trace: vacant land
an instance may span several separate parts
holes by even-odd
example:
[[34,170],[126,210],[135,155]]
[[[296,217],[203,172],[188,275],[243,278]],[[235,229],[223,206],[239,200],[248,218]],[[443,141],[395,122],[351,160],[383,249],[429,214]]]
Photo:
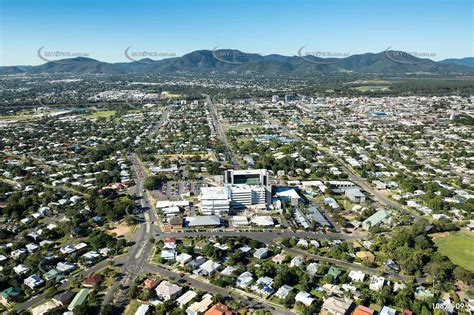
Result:
[[380,91],[384,91],[389,90],[389,86],[383,85],[385,86],[377,85],[367,85],[365,86],[361,86],[353,88],[354,89],[361,92],[369,92]]
[[117,225],[114,229],[110,230],[111,233],[115,233],[118,237],[124,236],[122,237],[128,237],[128,236],[131,231],[131,227],[127,225],[123,224],[119,225]]
[[29,115],[13,115],[11,116],[0,116],[0,120],[3,121],[25,121],[37,119],[39,118],[39,116]]
[[445,233],[441,233],[436,235],[432,235],[433,239],[439,250],[442,254],[448,256],[453,263],[462,267],[469,270],[474,271],[474,233],[467,231],[457,231],[459,232]]
[[110,117],[114,115],[115,115],[115,111],[97,111],[99,112],[94,112],[90,114],[86,115],[86,117],[91,118],[105,118]]

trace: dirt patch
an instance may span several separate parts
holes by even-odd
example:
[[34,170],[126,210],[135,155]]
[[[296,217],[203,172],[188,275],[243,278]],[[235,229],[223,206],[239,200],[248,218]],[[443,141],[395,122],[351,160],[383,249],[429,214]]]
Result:
[[131,231],[131,227],[123,224],[124,225],[120,224],[122,225],[117,225],[115,228],[110,230],[110,233],[116,233],[117,236],[122,236],[126,237]]
[[442,232],[438,233],[434,233],[429,235],[432,237],[432,239],[443,238],[448,236],[449,234],[449,232]]

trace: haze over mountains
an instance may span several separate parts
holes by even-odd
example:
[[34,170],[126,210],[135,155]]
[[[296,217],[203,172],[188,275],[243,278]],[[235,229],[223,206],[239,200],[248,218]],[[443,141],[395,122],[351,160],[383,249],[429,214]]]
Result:
[[389,75],[398,75],[410,73],[420,73],[474,75],[474,58],[470,57],[461,59],[449,59],[438,62],[428,59],[423,59],[398,51],[386,51],[378,53],[368,53],[350,56],[343,58],[321,58],[310,55],[286,56],[273,54],[265,56],[228,49],[219,50],[198,50],[182,56],[158,60],[147,59],[118,63],[108,63],[89,58],[81,57],[51,61],[38,66],[12,66],[0,67],[0,74],[37,73],[72,73],[77,74],[94,73],[115,74],[138,73],[224,73],[252,73],[266,75],[281,75],[310,76],[325,73],[369,73]]

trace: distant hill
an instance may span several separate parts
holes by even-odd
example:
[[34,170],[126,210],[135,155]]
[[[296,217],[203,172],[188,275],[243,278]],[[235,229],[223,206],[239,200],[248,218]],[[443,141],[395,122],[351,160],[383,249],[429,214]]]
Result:
[[120,63],[108,63],[89,58],[82,57],[53,61],[37,66],[26,66],[0,67],[0,74],[33,73],[97,73],[114,74],[137,73],[227,73],[274,75],[307,76],[312,76],[324,73],[370,73],[388,75],[399,75],[409,73],[455,74],[474,75],[474,69],[464,65],[436,62],[429,59],[422,59],[397,51],[386,51],[378,53],[367,53],[341,58],[322,58],[301,54],[297,56],[286,56],[273,54],[264,56],[258,54],[242,52],[238,50],[226,49],[218,50],[199,50],[177,57],[158,60],[145,59]]
[[457,58],[446,59],[439,62],[440,63],[444,64],[448,64],[459,65],[467,67],[474,68],[474,57],[464,57],[466,58],[455,59]]

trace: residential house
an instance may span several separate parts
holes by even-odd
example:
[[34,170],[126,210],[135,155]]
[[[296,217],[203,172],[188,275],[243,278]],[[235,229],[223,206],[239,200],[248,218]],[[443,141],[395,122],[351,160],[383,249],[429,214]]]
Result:
[[331,276],[335,279],[337,279],[342,273],[342,272],[339,268],[332,266],[331,266],[328,271],[327,274]]
[[374,314],[374,310],[373,310],[368,307],[366,307],[362,305],[358,305],[356,309],[355,310],[352,315],[372,315]]
[[254,252],[253,256],[258,259],[264,259],[268,257],[270,252],[269,251],[267,248],[259,248]]
[[384,286],[385,280],[383,277],[379,277],[375,275],[372,275],[370,279],[369,289],[373,291],[378,291],[382,290],[383,286]]
[[266,296],[270,295],[275,291],[272,287],[273,281],[273,279],[268,277],[260,277],[256,282],[251,288],[253,291],[262,296]]
[[306,272],[311,276],[313,276],[317,273],[319,266],[319,264],[314,262],[310,263],[306,268]]
[[76,265],[71,263],[65,262],[59,262],[56,266],[57,267],[55,269],[59,272],[66,274],[76,269]]
[[304,261],[303,260],[300,256],[295,256],[291,261],[289,266],[292,267],[300,267],[302,266]]
[[338,297],[330,296],[332,297],[327,298],[324,302],[321,309],[321,314],[324,315],[343,315],[350,314],[350,308],[351,310],[353,304],[353,300],[348,298]]
[[396,315],[396,310],[387,306],[383,306],[383,307],[380,312],[379,315]]
[[253,274],[247,271],[238,276],[236,280],[236,286],[242,288],[248,288],[253,281]]
[[85,289],[81,289],[74,297],[74,298],[70,304],[69,303],[68,309],[69,311],[73,311],[75,307],[82,305],[85,301],[88,295],[88,294],[93,290],[84,288]]
[[20,264],[16,266],[12,269],[19,275],[24,275],[28,273],[29,269],[26,265],[22,264]]
[[212,295],[208,294],[205,294],[200,302],[196,302],[190,305],[186,310],[186,314],[189,315],[198,315],[204,313],[209,307],[213,303],[212,299]]
[[165,280],[160,283],[155,289],[158,298],[164,301],[170,300],[171,299],[177,296],[181,293],[182,289],[181,287],[177,285]]
[[176,256],[176,260],[181,266],[185,266],[184,265],[192,260],[192,256],[186,253],[182,253]]
[[375,260],[375,256],[369,251],[358,251],[360,252],[356,252],[356,257],[360,259],[369,263],[373,263]]
[[63,292],[54,296],[52,300],[58,305],[63,307],[69,304],[72,300],[74,296],[74,292],[69,290],[64,292]]
[[22,291],[20,288],[10,287],[0,292],[0,303],[7,308],[10,308],[19,297],[21,295]]
[[93,287],[100,284],[103,280],[102,276],[101,275],[96,273],[84,279],[83,283],[81,284],[85,287]]
[[288,295],[294,288],[290,286],[286,285],[282,285],[277,291],[274,296],[281,299],[285,299]]
[[366,274],[360,271],[351,270],[348,275],[349,278],[354,281],[359,282],[363,282],[365,278]]
[[209,260],[207,261],[199,267],[199,269],[192,273],[200,274],[205,276],[209,276],[213,274],[215,272],[219,270],[222,266],[222,265],[218,263],[211,260]]
[[148,278],[144,280],[144,288],[150,290],[155,289],[158,285],[160,283],[160,279]]
[[308,293],[303,291],[300,291],[295,297],[295,301],[298,302],[299,302],[307,306],[309,306],[314,302],[314,298]]
[[189,290],[178,298],[179,299],[176,299],[177,304],[181,307],[185,306],[187,304],[198,295],[197,294],[195,291]]
[[282,264],[285,259],[285,256],[281,253],[279,254],[278,254],[272,257],[271,259],[274,263],[278,264]]
[[135,313],[135,315],[145,315],[149,313],[149,311],[150,305],[148,304],[141,304],[137,309]]
[[209,310],[204,313],[204,315],[234,315],[234,311],[233,313],[225,304],[218,303],[214,305],[209,309]]
[[32,289],[35,289],[39,287],[44,284],[44,280],[39,276],[35,274],[34,274],[24,280],[24,284]]

